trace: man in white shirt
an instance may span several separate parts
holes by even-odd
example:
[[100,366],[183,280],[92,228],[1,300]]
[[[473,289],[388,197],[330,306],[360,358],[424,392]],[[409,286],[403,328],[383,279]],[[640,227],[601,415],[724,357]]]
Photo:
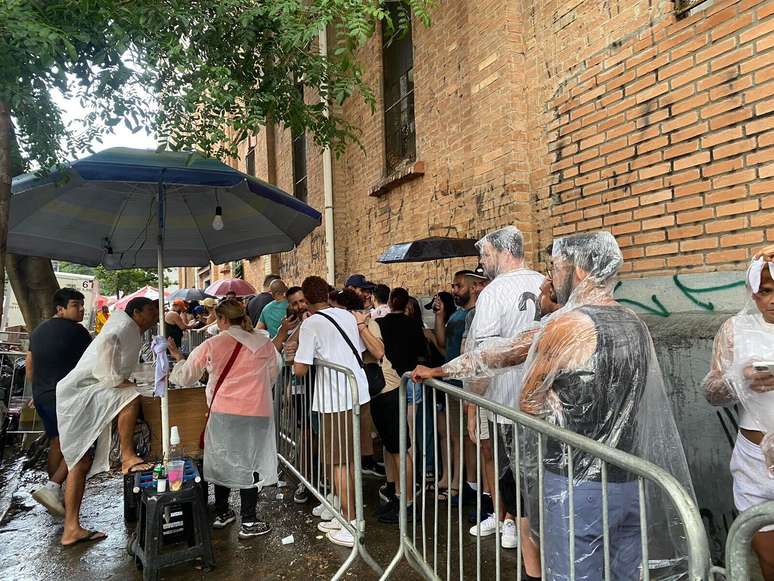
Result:
[[[508,226],[488,233],[477,243],[484,272],[491,281],[481,292],[476,303],[476,312],[467,337],[467,348],[473,348],[503,339],[512,338],[536,323],[539,319],[538,298],[544,275],[525,267],[522,233],[515,226]],[[483,396],[510,409],[517,409],[523,380],[523,366],[517,366],[511,370],[489,380],[471,382],[472,386],[483,391]],[[517,544],[516,526],[511,511],[515,512],[515,506],[506,507],[501,493],[499,513],[503,519],[501,543],[504,548],[515,548]],[[527,573],[531,575],[539,574],[539,554],[525,533],[521,542]],[[494,483],[495,473],[492,439],[482,440],[481,445],[486,475],[490,483]],[[479,524],[471,527],[470,534],[487,536],[495,533],[496,527],[495,519],[493,514]],[[511,424],[503,418],[497,417],[497,423],[502,437],[509,444],[513,437]],[[500,458],[504,459],[511,446],[506,445],[505,450],[500,452]],[[507,471],[498,469],[498,478],[505,476]],[[492,428],[489,433],[496,437],[498,432]],[[490,413],[489,421],[494,422],[494,417]],[[523,530],[528,530],[524,522]]]
[[[299,342],[294,361],[294,374],[305,377],[316,358],[348,368],[354,375],[359,406],[368,403],[370,399],[366,375],[358,359],[366,349],[358,331],[358,324],[353,314],[346,310],[328,305],[329,284],[321,277],[311,276],[302,281],[302,289],[312,314],[301,325],[299,332]],[[355,503],[353,417],[353,393],[346,374],[326,369],[314,374],[312,409],[321,415],[321,435],[324,439],[325,461],[332,466],[334,492],[341,500],[341,509],[346,519],[355,523]],[[354,536],[334,519],[321,522],[318,527],[333,544],[350,547],[354,546]]]

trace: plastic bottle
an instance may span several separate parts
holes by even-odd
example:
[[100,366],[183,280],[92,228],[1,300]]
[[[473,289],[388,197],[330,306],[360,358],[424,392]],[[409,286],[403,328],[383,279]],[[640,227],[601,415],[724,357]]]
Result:
[[172,426],[170,430],[170,441],[169,460],[183,460],[183,455],[181,447],[181,441],[178,426]]

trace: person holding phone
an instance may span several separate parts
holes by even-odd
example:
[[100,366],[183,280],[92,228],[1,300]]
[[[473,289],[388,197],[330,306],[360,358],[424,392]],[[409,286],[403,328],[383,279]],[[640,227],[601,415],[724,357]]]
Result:
[[[740,511],[774,499],[774,256],[763,249],[751,263],[746,276],[747,305],[743,311],[727,320],[720,329],[715,339],[711,369],[704,381],[705,395],[710,403],[719,406],[741,404],[739,419],[739,431],[730,463],[735,506]],[[774,526],[766,526],[753,536],[752,546],[759,558],[764,578],[768,581],[774,581]]]

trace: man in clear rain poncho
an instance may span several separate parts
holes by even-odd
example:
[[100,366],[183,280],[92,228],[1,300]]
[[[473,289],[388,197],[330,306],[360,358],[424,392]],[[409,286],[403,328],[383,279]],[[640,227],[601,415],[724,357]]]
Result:
[[[475,378],[493,376],[503,368],[527,361],[519,408],[526,413],[652,462],[671,473],[693,497],[693,487],[649,331],[633,312],[617,303],[612,295],[623,258],[614,237],[608,232],[574,234],[554,241],[552,253],[552,279],[560,309],[542,320],[540,326],[512,340],[483,345],[436,370],[418,369],[414,377]],[[545,579],[571,578],[569,471],[571,466],[574,497],[574,571],[576,580],[604,579],[602,462],[576,449],[569,454],[566,445],[546,439],[539,453],[537,435],[527,430],[521,437],[521,470],[524,476],[531,529],[536,540],[539,535],[539,457],[544,471],[543,499]],[[681,522],[669,499],[654,485],[644,482],[647,530],[642,531],[637,476],[610,465],[605,468],[608,485],[608,532],[611,580],[640,580],[643,560],[641,533],[648,542],[648,566],[651,579],[674,579],[685,573],[686,548]]]
[[[762,257],[753,260],[746,273],[746,303],[742,311],[725,322],[716,336],[710,371],[704,381],[706,397],[713,405],[741,404],[739,415],[739,431],[730,464],[733,481],[734,502],[737,509],[742,511],[767,501],[774,501],[774,246],[761,251]],[[759,558],[764,577],[768,581],[774,580],[774,526],[766,526],[753,536],[752,546]]]
[[122,459],[123,473],[146,469],[151,466],[136,455],[133,438],[139,407],[137,385],[128,379],[138,366],[143,333],[158,323],[158,304],[146,298],[135,298],[129,302],[124,311],[115,311],[99,334],[89,346],[74,369],[56,385],[58,426],[62,453],[69,470],[66,482],[65,499],[65,523],[61,541],[62,545],[101,540],[107,536],[102,532],[86,530],[80,526],[79,513],[87,477],[108,470],[112,420],[117,417]]

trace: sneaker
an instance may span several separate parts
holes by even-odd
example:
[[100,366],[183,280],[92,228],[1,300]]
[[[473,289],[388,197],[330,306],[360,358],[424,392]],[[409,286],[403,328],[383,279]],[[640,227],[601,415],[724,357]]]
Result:
[[[473,508],[469,513],[468,519],[471,525],[486,519],[491,514],[495,512],[493,503],[490,495],[486,494],[482,494],[481,499],[481,511],[480,516],[477,512],[477,508]],[[477,502],[474,498],[474,503]]]
[[307,503],[309,499],[308,492],[304,484],[299,484],[296,489],[293,498],[294,503],[299,504],[303,504]]
[[317,526],[318,530],[324,533],[335,531],[341,528],[341,525],[338,520],[334,519],[330,520],[323,520],[319,522]]
[[380,478],[386,478],[386,473],[384,468],[379,466],[371,457],[370,459],[362,461],[361,466],[362,473],[365,475],[368,475]]
[[32,492],[32,497],[40,504],[46,508],[49,513],[57,516],[64,517],[65,511],[59,492],[48,486],[44,486]]
[[515,549],[518,545],[518,537],[516,523],[511,519],[507,519],[503,521],[500,529],[501,535],[501,547],[505,549]]
[[[330,514],[322,503],[313,508],[312,512],[313,516],[318,517],[322,517],[323,514]],[[340,500],[336,497],[329,493],[326,498],[329,503],[333,504],[337,509],[340,508]],[[330,520],[331,517],[324,519],[326,520]]]
[[233,510],[229,510],[223,513],[217,514],[213,523],[213,528],[219,529],[224,528],[234,522],[235,522],[236,518],[235,512]]
[[386,504],[385,504],[376,509],[375,515],[378,517],[386,513],[393,511],[397,511],[399,506],[399,501],[398,497],[393,495]]
[[[398,505],[394,510],[386,512],[378,516],[377,520],[381,523],[388,524],[397,524],[401,521],[399,520],[400,514],[400,509]],[[413,517],[413,503],[408,505],[407,506],[407,521],[412,521]]]
[[261,521],[255,521],[257,522],[246,523],[242,522],[238,535],[239,539],[245,539],[268,534],[272,529],[269,524]]
[[355,540],[353,535],[345,528],[341,527],[335,531],[331,531],[326,534],[327,539],[334,544],[341,546],[350,548],[354,546]]
[[395,483],[387,482],[380,486],[378,493],[380,498],[382,502],[386,503],[390,501],[391,497],[395,495]]
[[489,536],[495,534],[496,530],[496,519],[494,514],[490,514],[486,519],[480,522],[480,534],[479,531],[479,525],[475,525],[470,528],[470,534],[474,536],[479,536],[484,537]]

